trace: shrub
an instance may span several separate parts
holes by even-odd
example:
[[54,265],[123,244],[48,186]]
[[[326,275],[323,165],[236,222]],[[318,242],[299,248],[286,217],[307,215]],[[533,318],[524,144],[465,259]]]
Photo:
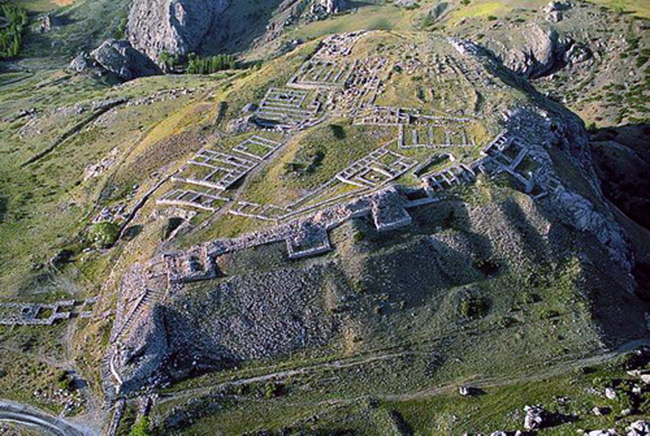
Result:
[[461,319],[466,320],[474,320],[482,317],[486,315],[489,309],[490,304],[488,299],[477,292],[473,290],[464,290],[459,294],[458,307],[458,314]]
[[492,277],[496,275],[499,271],[501,267],[500,263],[497,259],[491,258],[476,258],[472,264],[473,267],[488,277]]
[[265,397],[269,399],[281,395],[282,391],[282,386],[276,383],[272,382],[271,383],[267,383],[264,388],[264,393]]
[[455,220],[455,210],[451,209],[447,215],[443,218],[442,225],[443,228],[454,228]]
[[60,389],[68,391],[74,390],[74,379],[71,374],[67,371],[61,371],[57,377],[56,382],[56,386]]
[[97,223],[92,226],[89,232],[89,240],[98,248],[110,248],[117,240],[119,236],[119,226],[113,222],[105,221],[103,222]]
[[345,131],[343,127],[339,125],[333,125],[333,124],[329,126],[332,133],[335,138],[340,140],[345,139],[346,135]]
[[115,30],[113,35],[115,39],[124,39],[125,37],[125,32],[128,21],[128,17],[125,11],[120,14],[120,20]]
[[495,327],[503,329],[507,328],[514,324],[514,323],[518,321],[514,318],[507,316],[499,315],[501,316],[496,317],[494,321],[493,322],[495,326]]
[[586,128],[589,133],[593,133],[597,131],[597,127],[596,123],[592,121],[587,124]]
[[130,431],[129,436],[150,436],[151,434],[149,431],[149,419],[145,416],[141,416],[136,422]]
[[22,42],[23,33],[28,21],[26,10],[19,6],[11,4],[2,4],[0,7],[0,16],[6,20],[7,26],[0,30],[0,59],[7,57],[13,57],[18,55]]

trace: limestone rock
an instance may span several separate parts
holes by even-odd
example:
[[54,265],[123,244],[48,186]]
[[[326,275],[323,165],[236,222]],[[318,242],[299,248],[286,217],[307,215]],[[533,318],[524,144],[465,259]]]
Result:
[[[625,235],[618,223],[610,219],[602,213],[596,210],[595,206],[589,200],[574,192],[559,188],[551,196],[561,212],[569,223],[570,221],[574,227],[580,230],[594,234],[616,260],[627,269],[631,268],[632,262],[631,255]],[[611,395],[617,395],[611,388],[607,388],[606,394],[609,399]]]
[[561,41],[557,32],[551,29],[544,29],[536,23],[526,28],[522,35],[524,39],[523,43],[519,46],[515,47],[508,52],[504,61],[505,65],[509,67],[512,71],[530,78],[535,78],[543,76],[551,72],[560,66],[564,57],[566,50],[569,45],[567,41]]
[[636,422],[631,423],[627,430],[628,430],[627,436],[635,436],[650,435],[650,422],[645,421],[641,420],[634,421]]
[[588,432],[587,435],[590,436],[618,436],[617,430],[613,429],[604,429],[602,430],[593,430]]
[[474,394],[474,390],[472,387],[468,386],[462,386],[460,387],[459,388],[459,394],[462,396],[471,396]]
[[555,0],[551,0],[544,9],[545,14],[546,13],[550,13],[556,11],[562,11],[567,10],[571,8],[571,4],[568,2],[563,2]]
[[60,21],[57,17],[49,13],[44,15],[40,19],[40,33],[48,33],[61,25]]
[[415,7],[417,4],[417,0],[395,0],[395,5],[398,6],[409,8],[410,7]]
[[564,17],[562,12],[571,8],[571,4],[567,2],[551,1],[544,9],[544,11],[547,15],[546,20],[553,22],[557,22],[561,21]]
[[611,411],[612,410],[608,407],[602,407],[596,406],[592,409],[592,413],[596,416],[603,416],[609,414]]
[[80,73],[88,70],[92,68],[97,66],[96,62],[90,56],[87,52],[82,51],[78,56],[73,59],[69,65],[68,69],[72,72],[76,73]]
[[173,54],[184,54],[197,50],[211,28],[228,5],[231,0],[133,0],[128,19],[127,30],[128,39],[134,48],[144,53],[153,60],[157,60],[162,52]]
[[334,14],[340,12],[348,7],[348,0],[319,0],[319,4],[324,8],[325,13],[330,14]]
[[549,418],[547,413],[541,407],[537,406],[525,406],[523,410],[527,413],[524,419],[524,429],[529,430],[540,429],[546,426]]
[[[102,68],[116,74],[121,80],[130,80],[134,78],[158,74],[160,71],[156,65],[149,59],[141,53],[133,48],[127,41],[119,41],[110,38],[89,54]],[[76,66],[81,66],[83,61],[75,59],[73,62]]]
[[608,386],[605,390],[605,397],[612,400],[617,398],[617,394],[615,390],[609,387]]
[[594,56],[590,48],[582,44],[572,44],[570,48],[566,52],[564,55],[564,61],[569,64],[575,64],[584,62],[592,58]]

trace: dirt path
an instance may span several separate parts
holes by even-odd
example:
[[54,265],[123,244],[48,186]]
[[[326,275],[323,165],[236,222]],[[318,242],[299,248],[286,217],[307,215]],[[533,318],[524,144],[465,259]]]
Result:
[[[360,359],[339,360],[286,370],[245,378],[235,379],[202,388],[190,389],[181,392],[162,395],[159,404],[185,397],[208,394],[224,387],[241,385],[258,382],[278,380],[311,373],[324,370],[343,369],[366,364],[420,353],[416,351],[404,351],[398,352],[374,355]],[[573,368],[601,364],[643,345],[650,345],[650,339],[636,339],[621,345],[614,350],[606,353],[568,360],[560,362],[545,371],[537,369],[530,374],[520,373],[511,377],[466,379],[462,382],[480,388],[497,387],[512,384],[523,381],[539,381],[571,371]],[[408,393],[389,395],[372,395],[377,398],[389,401],[406,401],[426,398],[437,395],[456,389],[460,381],[454,381],[446,384]],[[332,404],[353,403],[360,398],[350,398],[352,399],[328,400],[325,404]]]
[[23,168],[38,161],[52,152],[61,145],[78,133],[85,127],[105,113],[116,107],[123,105],[129,101],[126,99],[118,99],[103,106],[97,109],[88,116],[58,137],[51,145],[38,153],[20,165]]
[[375,355],[360,359],[339,360],[312,365],[298,368],[285,370],[247,378],[235,379],[208,386],[203,388],[189,389],[178,393],[164,394],[158,404],[175,399],[198,395],[207,394],[212,391],[228,386],[237,386],[252,383],[276,380],[307,374],[314,371],[344,369],[383,360],[398,358],[407,355],[412,355],[421,354],[421,352],[413,351],[404,351],[399,352]]
[[[470,384],[475,387],[484,389],[505,386],[524,381],[528,382],[541,381],[552,377],[561,375],[578,367],[582,367],[601,364],[611,360],[624,353],[631,351],[636,348],[643,345],[650,345],[650,340],[642,339],[627,342],[613,351],[583,358],[569,360],[557,364],[545,371],[541,370],[537,370],[533,373],[525,374],[518,374],[515,376],[509,377],[474,379],[469,379],[465,380],[465,384]],[[456,389],[459,385],[458,381],[444,385],[426,389],[420,391],[403,394],[376,396],[378,398],[390,401],[405,401],[423,399],[450,391]]]
[[33,408],[16,403],[4,400],[0,400],[0,421],[6,421],[37,428],[47,434],[57,436],[92,436],[100,434],[92,429],[82,427]]

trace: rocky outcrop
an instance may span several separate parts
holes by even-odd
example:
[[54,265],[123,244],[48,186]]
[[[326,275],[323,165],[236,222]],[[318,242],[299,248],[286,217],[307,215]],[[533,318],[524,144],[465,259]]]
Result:
[[338,13],[347,8],[348,6],[348,0],[319,0],[319,4],[323,7],[326,13],[331,14]]
[[133,48],[127,41],[117,41],[110,38],[92,52],[91,55],[97,63],[107,70],[116,74],[123,80],[130,80],[134,78],[143,76],[154,75],[161,72],[156,65],[149,59],[141,53]]
[[562,12],[571,8],[571,4],[568,2],[564,2],[553,0],[544,8],[544,12],[547,14],[546,19],[552,22],[557,22],[561,21],[564,17]]
[[593,57],[593,53],[590,48],[583,44],[576,43],[571,45],[569,49],[565,52],[564,57],[564,61],[569,65],[573,65],[587,61]]
[[[634,261],[634,257],[624,231],[603,202],[603,195],[597,182],[597,178],[588,145],[588,138],[584,129],[575,118],[567,113],[553,121],[544,119],[544,117],[529,111],[515,111],[510,116],[508,124],[512,132],[519,132],[523,136],[527,137],[531,144],[529,155],[533,157],[537,164],[535,176],[536,183],[548,194],[543,200],[560,220],[570,227],[593,235],[607,251],[612,260],[621,267],[628,280]],[[590,191],[576,191],[575,182],[568,175],[559,173],[552,159],[550,147],[554,147],[565,151],[580,169],[579,175],[587,179]],[[629,281],[626,287],[631,291],[634,284]]]
[[68,67],[68,70],[75,73],[81,73],[89,70],[97,66],[95,61],[90,56],[87,52],[82,51],[79,55],[72,60]]
[[323,19],[330,15],[334,14],[339,13],[349,7],[348,0],[315,0],[311,7],[311,19]]
[[557,32],[552,29],[544,29],[536,23],[526,27],[526,30],[522,33],[523,41],[509,50],[504,59],[504,64],[510,69],[516,73],[531,78],[537,78],[548,74],[561,67],[564,63],[565,53],[570,46],[570,42],[561,40]]
[[535,430],[543,428],[547,426],[550,420],[548,414],[541,407],[537,406],[525,406],[524,410],[526,413],[524,420],[524,428],[527,430]]
[[110,39],[104,42],[96,49],[89,53],[83,52],[78,55],[69,65],[69,70],[78,73],[93,70],[103,73],[107,72],[116,75],[120,80],[127,81],[139,77],[160,74],[160,69],[149,59],[141,53],[133,48],[127,41],[121,41]]
[[136,326],[128,344],[118,344],[112,363],[114,369],[118,367],[120,374],[120,381],[118,389],[125,392],[139,388],[161,365],[168,349],[168,343],[162,311],[158,308],[149,308],[145,318],[146,322],[140,323]]
[[197,49],[212,27],[216,24],[219,17],[231,0],[134,0],[128,17],[127,36],[132,45],[153,60],[157,60],[163,51],[170,54],[185,54]]
[[641,420],[637,420],[629,425],[627,429],[627,436],[641,436],[650,435],[650,422],[645,421]]
[[54,15],[48,13],[44,15],[40,18],[40,33],[48,33],[55,28],[60,27],[61,24],[59,18]]

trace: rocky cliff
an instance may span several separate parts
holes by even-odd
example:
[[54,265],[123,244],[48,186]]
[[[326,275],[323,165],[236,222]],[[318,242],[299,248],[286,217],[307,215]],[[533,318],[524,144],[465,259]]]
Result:
[[152,59],[157,60],[162,52],[167,52],[171,54],[184,54],[197,49],[210,29],[216,24],[220,15],[228,5],[231,0],[134,0],[128,18],[127,35],[129,40],[134,47],[144,53]]
[[159,74],[161,73],[160,68],[148,58],[140,52],[136,50],[126,41],[121,41],[110,39],[105,41],[96,49],[89,53],[83,52],[78,55],[69,65],[69,70],[75,72],[79,73],[87,71],[96,71],[102,74],[110,73],[115,75],[119,79],[125,81],[131,80],[135,78]]
[[348,6],[348,0],[319,0],[320,6],[329,14],[337,13],[347,8]]

